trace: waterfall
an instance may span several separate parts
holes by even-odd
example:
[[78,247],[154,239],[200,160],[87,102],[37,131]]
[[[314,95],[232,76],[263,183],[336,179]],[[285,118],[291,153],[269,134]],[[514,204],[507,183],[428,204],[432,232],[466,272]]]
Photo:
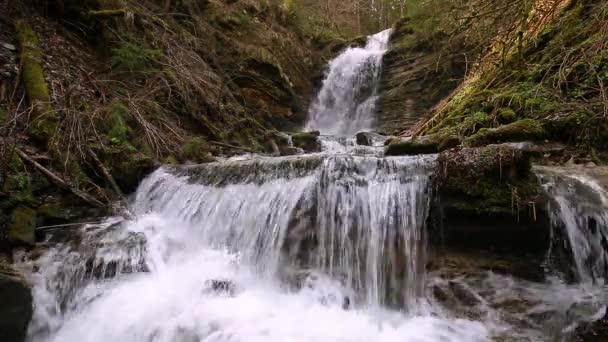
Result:
[[[537,167],[536,171],[550,199],[550,214],[555,237],[550,253],[559,252],[570,254],[567,258],[572,267],[572,272],[576,278],[582,282],[600,282],[605,280],[608,275],[608,210],[608,192],[599,185],[597,181],[580,170],[570,170],[566,168],[559,168]],[[558,243],[565,243],[565,246]]]
[[[29,330],[29,341],[279,341],[292,340],[305,341],[336,340],[351,341],[416,339],[422,341],[436,341],[448,335],[451,341],[484,341],[486,332],[480,324],[464,320],[441,318],[429,313],[421,302],[424,273],[424,225],[429,209],[429,178],[434,168],[434,156],[386,158],[365,155],[324,153],[294,157],[270,158],[264,157],[194,166],[160,168],[141,183],[131,205],[135,218],[127,220],[110,219],[104,224],[84,227],[76,242],[66,242],[53,247],[42,258],[25,264],[40,271],[34,273],[35,316]],[[406,309],[402,312],[387,310],[389,306]]]
[[378,95],[378,87],[383,56],[386,51],[391,32],[389,29],[368,37],[367,43],[364,48],[356,47],[351,47],[347,49],[329,63],[328,72],[318,95],[309,109],[309,121],[306,127],[307,130],[319,130],[322,134],[333,135],[351,136],[361,131],[371,129],[373,124],[373,117]]

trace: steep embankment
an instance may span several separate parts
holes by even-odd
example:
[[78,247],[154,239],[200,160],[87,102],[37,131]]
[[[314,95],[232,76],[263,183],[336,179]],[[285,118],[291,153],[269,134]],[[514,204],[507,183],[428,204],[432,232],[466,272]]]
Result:
[[434,106],[453,91],[464,78],[467,68],[467,55],[461,52],[462,46],[452,46],[450,52],[444,53],[449,37],[443,33],[438,33],[430,37],[425,37],[420,34],[409,19],[403,19],[395,24],[390,42],[391,48],[384,57],[379,100],[377,110],[377,130],[386,134],[398,134],[413,126]]
[[576,1],[563,1],[564,7],[554,19],[545,23],[541,28],[527,35],[521,44],[499,60],[492,59],[494,65],[487,65],[491,58],[453,94],[444,105],[435,109],[432,118],[416,129],[416,135],[428,134],[453,135],[462,137],[466,146],[480,146],[492,143],[548,140],[564,143],[580,149],[579,158],[600,163],[600,154],[608,149],[608,106],[606,86],[608,79],[608,5],[605,1],[580,0]]
[[[487,22],[450,34],[435,33],[432,40],[417,32],[414,20],[397,22],[392,49],[387,55],[378,117],[380,130],[414,136],[387,140],[387,154],[394,155],[441,152],[437,188],[438,199],[434,205],[429,228],[431,240],[435,246],[462,249],[472,252],[489,251],[505,256],[526,255],[528,268],[522,276],[533,278],[542,277],[541,264],[545,259],[553,228],[553,239],[560,230],[551,226],[549,201],[531,167],[532,162],[553,165],[576,164],[588,170],[598,170],[597,165],[605,162],[608,150],[608,105],[605,85],[608,81],[608,3],[594,0],[564,1],[554,0],[533,2],[523,20],[520,12],[514,12],[513,20],[522,20],[519,24],[498,28],[494,39],[477,41],[475,28],[487,27]],[[486,46],[473,48],[478,54],[468,54],[468,66],[462,70],[462,53],[471,51],[467,45],[453,45],[462,36],[470,42],[483,42]],[[478,18],[484,13],[476,13],[470,18]]]
[[218,155],[268,150],[267,141],[274,130],[296,130],[304,120],[309,96],[312,91],[311,76],[321,68],[322,51],[293,24],[291,15],[271,1],[120,1],[91,0],[50,2],[46,7],[35,1],[14,2],[0,13],[2,24],[0,60],[2,64],[0,107],[2,133],[0,181],[0,218],[3,243],[31,245],[35,239],[33,227],[59,223],[95,214],[134,189],[143,176],[159,163],[206,162]]

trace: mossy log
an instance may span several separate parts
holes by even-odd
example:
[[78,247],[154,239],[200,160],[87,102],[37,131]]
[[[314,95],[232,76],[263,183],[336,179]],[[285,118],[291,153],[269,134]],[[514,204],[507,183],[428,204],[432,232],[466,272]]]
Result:
[[538,141],[544,139],[546,136],[546,131],[540,122],[532,119],[522,119],[507,125],[492,129],[484,128],[480,129],[476,134],[470,137],[465,140],[465,145],[473,147],[477,146],[481,146],[494,143],[532,141]]
[[21,76],[25,90],[33,108],[34,116],[29,133],[36,140],[40,142],[47,142],[57,128],[58,120],[58,116],[53,110],[51,105],[49,89],[45,80],[42,65],[43,53],[37,36],[30,24],[25,20],[21,19],[15,21],[15,28],[20,50],[21,66]]

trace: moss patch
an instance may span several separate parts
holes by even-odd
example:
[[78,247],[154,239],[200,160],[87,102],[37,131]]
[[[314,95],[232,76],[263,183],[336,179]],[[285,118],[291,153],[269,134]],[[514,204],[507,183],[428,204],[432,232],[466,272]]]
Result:
[[470,146],[481,146],[494,143],[510,142],[533,141],[541,140],[546,137],[546,133],[541,123],[535,120],[529,119],[523,119],[507,125],[492,129],[485,128],[481,129],[475,134],[465,140],[465,145]]
[[36,116],[32,123],[30,130],[32,137],[41,142],[46,142],[56,132],[58,119],[57,115],[52,109],[50,101],[49,89],[45,80],[42,65],[43,56],[37,35],[27,21],[23,20],[15,20],[15,28],[20,48],[21,56],[21,75],[26,91],[28,97],[34,107]]
[[9,241],[14,244],[23,244],[31,246],[35,244],[36,213],[34,209],[24,206],[20,206],[13,210],[11,221],[11,225],[9,226],[8,233]]
[[307,152],[318,152],[322,149],[318,138],[321,132],[315,131],[311,132],[307,132],[295,133],[291,135],[292,141],[294,146],[302,149]]

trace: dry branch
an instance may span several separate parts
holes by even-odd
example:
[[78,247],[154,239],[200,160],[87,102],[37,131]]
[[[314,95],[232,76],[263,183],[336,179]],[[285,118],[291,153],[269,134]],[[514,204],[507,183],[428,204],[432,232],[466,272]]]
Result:
[[71,192],[76,196],[84,201],[88,204],[96,208],[105,209],[107,206],[100,202],[96,199],[88,194],[78,189],[71,186],[54,173],[43,166],[30,157],[25,153],[19,149],[14,149],[20,157],[31,165],[35,168],[48,179],[53,183],[62,189],[67,190]]

